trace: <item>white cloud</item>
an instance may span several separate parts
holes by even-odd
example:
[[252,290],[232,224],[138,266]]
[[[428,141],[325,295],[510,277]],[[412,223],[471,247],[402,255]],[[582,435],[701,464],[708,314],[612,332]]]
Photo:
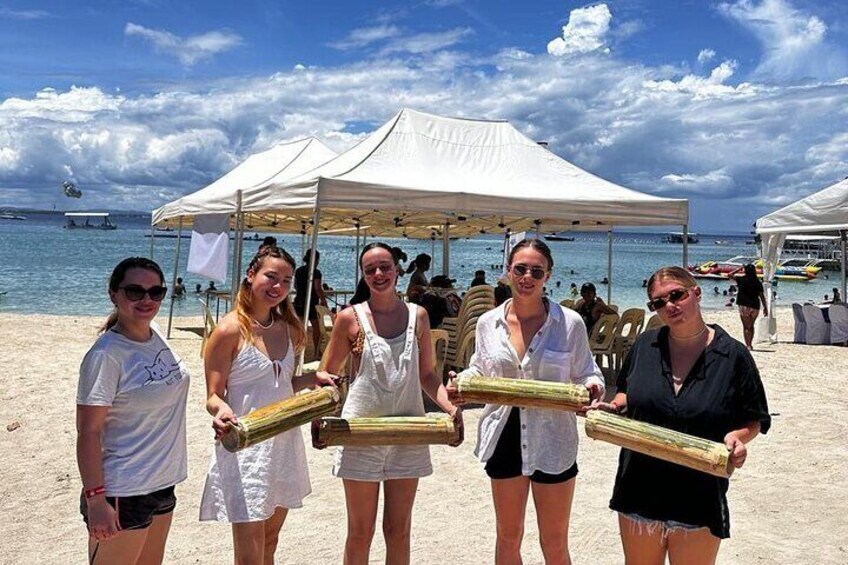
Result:
[[381,53],[384,54],[403,52],[414,54],[421,54],[433,52],[453,46],[461,42],[463,38],[473,33],[472,29],[466,28],[455,28],[442,32],[431,32],[419,33],[397,38],[384,47]]
[[818,17],[795,8],[786,0],[740,0],[734,3],[723,3],[718,6],[719,12],[735,21],[753,33],[762,46],[763,54],[753,76],[761,79],[781,81],[814,78],[826,79],[843,77],[848,70],[848,59],[843,49],[827,42],[827,25]]
[[4,6],[0,6],[0,19],[27,20],[43,19],[44,18],[50,17],[50,13],[43,10],[15,10]]
[[351,31],[345,39],[330,44],[333,48],[344,50],[354,48],[361,48],[376,42],[383,41],[400,35],[401,31],[397,26],[386,24],[377,26],[355,29]]
[[697,60],[699,64],[703,65],[712,60],[716,56],[716,52],[712,49],[706,48],[700,51],[698,55]]
[[594,6],[572,10],[567,25],[562,28],[563,35],[549,42],[547,48],[548,53],[555,56],[562,56],[597,51],[606,47],[605,39],[610,27],[612,16],[606,4],[600,4]]
[[153,44],[156,51],[176,57],[183,65],[190,66],[236,47],[242,43],[242,38],[237,34],[226,31],[212,31],[183,38],[169,32],[151,29],[132,23],[127,23],[124,32],[126,36],[137,36],[147,40]]
[[755,217],[847,175],[848,79],[792,86],[736,81],[736,62],[726,60],[696,74],[685,68],[641,65],[614,57],[556,57],[509,48],[478,61],[460,52],[445,49],[421,53],[408,61],[394,55],[336,67],[300,66],[265,77],[242,77],[197,85],[170,85],[166,92],[139,95],[108,92],[97,88],[45,89],[31,96],[0,99],[0,205],[51,206],[34,188],[25,196],[6,187],[49,187],[53,196],[70,171],[91,207],[151,209],[213,181],[251,153],[266,149],[277,142],[316,134],[336,150],[344,150],[368,133],[350,133],[349,123],[381,124],[404,106],[446,115],[508,119],[530,138],[548,141],[550,150],[603,177],[649,193],[698,198],[691,212],[697,222],[701,214],[713,229],[746,229]]

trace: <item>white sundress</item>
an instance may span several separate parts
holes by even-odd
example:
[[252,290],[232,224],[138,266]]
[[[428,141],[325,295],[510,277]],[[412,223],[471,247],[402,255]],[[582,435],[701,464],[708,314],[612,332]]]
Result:
[[[342,410],[342,417],[424,416],[425,413],[419,377],[419,357],[416,330],[417,305],[408,304],[409,311],[407,329],[401,334],[393,338],[382,338],[373,332],[362,304],[356,304],[354,308],[365,337],[359,372],[350,385],[346,401]],[[429,447],[425,445],[403,446],[352,446],[340,447],[336,453],[333,474],[339,478],[376,482],[394,479],[419,478],[432,474]]]
[[[305,449],[300,427],[234,453],[228,452],[219,441],[215,444],[200,506],[200,521],[208,520],[235,523],[259,521],[270,518],[278,506],[289,509],[301,507],[303,499],[311,492]],[[290,341],[285,359],[272,361],[252,344],[246,342],[233,362],[224,398],[237,416],[243,416],[258,408],[293,396],[292,378],[294,370],[294,352]]]

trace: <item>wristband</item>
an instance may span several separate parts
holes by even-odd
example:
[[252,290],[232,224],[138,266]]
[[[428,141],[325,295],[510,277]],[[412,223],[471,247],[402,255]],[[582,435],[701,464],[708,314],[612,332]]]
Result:
[[90,499],[95,497],[99,495],[105,494],[106,491],[105,486],[101,485],[99,486],[88,490],[84,490],[84,495],[86,499]]

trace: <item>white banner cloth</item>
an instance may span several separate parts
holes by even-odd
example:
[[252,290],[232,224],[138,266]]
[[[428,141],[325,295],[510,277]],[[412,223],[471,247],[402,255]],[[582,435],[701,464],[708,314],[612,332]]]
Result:
[[229,231],[229,214],[195,215],[188,260],[187,271],[218,282],[224,282],[227,278]]

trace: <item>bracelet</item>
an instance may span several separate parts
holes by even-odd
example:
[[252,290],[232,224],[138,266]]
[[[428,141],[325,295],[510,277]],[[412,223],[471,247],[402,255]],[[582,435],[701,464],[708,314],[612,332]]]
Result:
[[99,495],[105,494],[106,491],[105,486],[101,485],[99,486],[88,490],[84,490],[84,495],[86,499],[90,499],[95,497]]

